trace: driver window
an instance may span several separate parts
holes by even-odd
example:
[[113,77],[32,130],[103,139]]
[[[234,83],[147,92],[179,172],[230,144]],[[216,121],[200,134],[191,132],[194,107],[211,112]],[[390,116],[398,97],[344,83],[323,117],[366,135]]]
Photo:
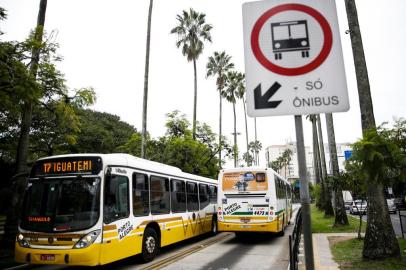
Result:
[[104,195],[104,223],[110,223],[116,220],[128,217],[130,212],[129,207],[129,182],[127,176],[115,175],[109,176],[111,177],[106,177]]

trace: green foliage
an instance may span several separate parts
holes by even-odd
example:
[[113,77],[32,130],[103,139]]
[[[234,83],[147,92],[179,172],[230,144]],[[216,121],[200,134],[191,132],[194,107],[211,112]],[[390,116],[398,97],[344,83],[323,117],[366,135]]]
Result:
[[402,168],[406,165],[405,155],[400,150],[398,146],[391,140],[390,140],[388,132],[382,131],[381,132],[373,130],[364,133],[364,138],[353,144],[353,155],[352,160],[360,162],[360,167],[361,171],[369,176],[371,180],[378,181],[383,181],[388,180],[388,178],[400,176],[395,170]]
[[182,15],[177,15],[178,25],[170,31],[171,34],[177,34],[177,40],[176,45],[178,48],[182,47],[182,54],[187,57],[187,61],[197,60],[199,56],[202,52],[204,48],[204,41],[208,41],[211,42],[211,36],[210,32],[212,28],[212,25],[206,23],[205,18],[206,14],[197,12],[191,8],[188,13],[186,10],[182,10]]
[[[76,110],[92,104],[95,100],[95,91],[91,88],[85,88],[69,91],[65,83],[64,75],[56,68],[57,62],[61,61],[61,57],[57,54],[58,44],[53,41],[53,32],[49,35],[44,34],[45,43],[34,39],[34,32],[24,41],[0,42],[0,90],[0,156],[3,161],[11,164],[15,162],[18,139],[20,135],[21,117],[25,104],[32,103],[33,111],[30,133],[31,137],[28,156],[31,161],[43,156],[68,152],[71,145],[75,144],[77,140],[76,136],[80,128],[79,118],[76,114]],[[33,67],[30,65],[33,60],[32,52],[34,48],[40,50],[39,63],[35,66],[36,72],[32,72]]]
[[[190,124],[186,117],[177,110],[167,114],[167,121],[165,125],[167,129],[166,135],[157,139],[147,138],[146,156],[151,160],[174,166],[179,167],[182,171],[207,177],[216,178],[218,173],[218,159],[215,157],[218,152],[218,145],[215,143],[216,135],[207,124],[202,124],[198,123],[196,136],[196,140],[193,139],[189,128]],[[141,142],[141,135],[135,132],[128,141],[118,148],[118,151],[133,154],[131,155],[140,156]],[[229,150],[229,145],[225,149]]]
[[247,165],[249,164],[253,164],[254,160],[254,156],[249,152],[245,152],[243,155],[243,159]]
[[319,209],[321,209],[322,197],[321,190],[322,192],[321,188],[321,184],[316,184],[312,187],[314,187],[313,192],[313,198],[315,199],[316,205]]
[[206,75],[207,77],[216,76],[216,81],[217,91],[218,89],[223,97],[223,89],[226,85],[227,77],[227,72],[233,69],[234,65],[231,61],[231,56],[230,56],[224,51],[220,52],[214,52],[214,55],[209,57],[206,67],[207,74]]
[[364,138],[353,144],[353,155],[345,164],[346,172],[342,174],[343,182],[343,189],[351,190],[356,197],[366,198],[366,179],[382,183],[385,186],[391,186],[396,183],[402,182],[406,182],[406,121],[401,119],[396,122],[392,128],[386,129],[382,125],[376,130],[369,131],[364,134]]
[[[80,109],[77,112],[80,123],[80,130],[77,134],[76,144],[70,146],[70,151],[76,153],[111,153],[119,151],[123,145],[125,145],[129,140],[133,140],[134,134],[136,130],[134,127],[120,120],[118,116],[107,113],[98,112],[87,109],[86,110]],[[141,138],[138,132],[139,138],[139,146],[140,144]]]
[[181,137],[179,136],[187,137],[191,135],[190,129],[189,131],[188,128],[190,124],[186,118],[186,114],[182,114],[177,110],[174,111],[166,114],[166,115],[168,119],[165,125],[167,129],[166,134],[167,136],[174,137]]
[[285,168],[285,173],[287,169],[286,168],[288,166],[292,159],[293,152],[291,149],[287,149],[275,160],[273,161],[268,165],[277,172],[278,172],[279,174],[283,167],[284,168]]

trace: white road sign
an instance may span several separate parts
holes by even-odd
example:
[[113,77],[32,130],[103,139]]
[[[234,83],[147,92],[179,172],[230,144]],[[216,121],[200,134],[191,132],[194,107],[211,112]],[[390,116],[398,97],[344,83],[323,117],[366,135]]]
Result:
[[279,115],[295,115],[345,111],[349,110],[349,104],[342,51],[335,2],[334,0],[304,0],[300,1],[272,0],[264,1],[250,2],[243,4],[243,19],[246,81],[248,115],[252,117]]

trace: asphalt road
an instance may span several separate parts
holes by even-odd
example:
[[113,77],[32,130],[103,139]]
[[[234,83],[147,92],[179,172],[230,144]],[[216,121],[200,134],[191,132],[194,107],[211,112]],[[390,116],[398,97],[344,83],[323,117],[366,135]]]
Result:
[[[394,214],[390,214],[391,219],[393,228],[394,228],[395,235],[401,237],[402,235],[401,227],[400,222],[399,213],[398,211]],[[406,225],[406,211],[401,211],[401,215],[405,216],[401,219],[403,219],[403,225],[404,225]],[[363,221],[367,222],[367,215],[363,215],[362,217]],[[403,229],[405,232],[405,236],[406,234],[406,227],[404,226]],[[357,215],[351,215],[357,218],[359,218],[359,216]],[[349,213],[347,210],[347,214],[349,215]]]
[[[289,264],[289,249],[288,236],[292,233],[294,225],[294,218],[285,231],[285,235],[281,237],[274,234],[251,234],[241,239],[236,237],[234,233],[221,233],[214,237],[206,235],[194,238],[168,247],[162,248],[161,252],[155,260],[147,264],[142,264],[137,256],[99,267],[94,269],[142,270],[158,269],[173,270],[179,270],[183,269],[194,270],[224,270],[231,269],[235,270],[244,269],[252,269],[257,270],[268,269],[277,270],[281,269],[286,270]],[[34,266],[29,269],[42,269],[53,270],[68,269],[68,267],[62,266]],[[90,268],[82,267],[69,267],[69,270],[78,269],[87,270]],[[295,210],[300,205],[294,205]],[[296,210],[293,214],[295,218]]]

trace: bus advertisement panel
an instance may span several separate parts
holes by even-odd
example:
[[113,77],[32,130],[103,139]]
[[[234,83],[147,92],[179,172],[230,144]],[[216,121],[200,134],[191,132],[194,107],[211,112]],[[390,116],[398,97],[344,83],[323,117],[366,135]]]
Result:
[[268,187],[267,179],[266,178],[266,174],[262,172],[254,172],[248,171],[250,172],[240,172],[224,173],[222,180],[222,189],[224,192],[243,191],[266,191]]

